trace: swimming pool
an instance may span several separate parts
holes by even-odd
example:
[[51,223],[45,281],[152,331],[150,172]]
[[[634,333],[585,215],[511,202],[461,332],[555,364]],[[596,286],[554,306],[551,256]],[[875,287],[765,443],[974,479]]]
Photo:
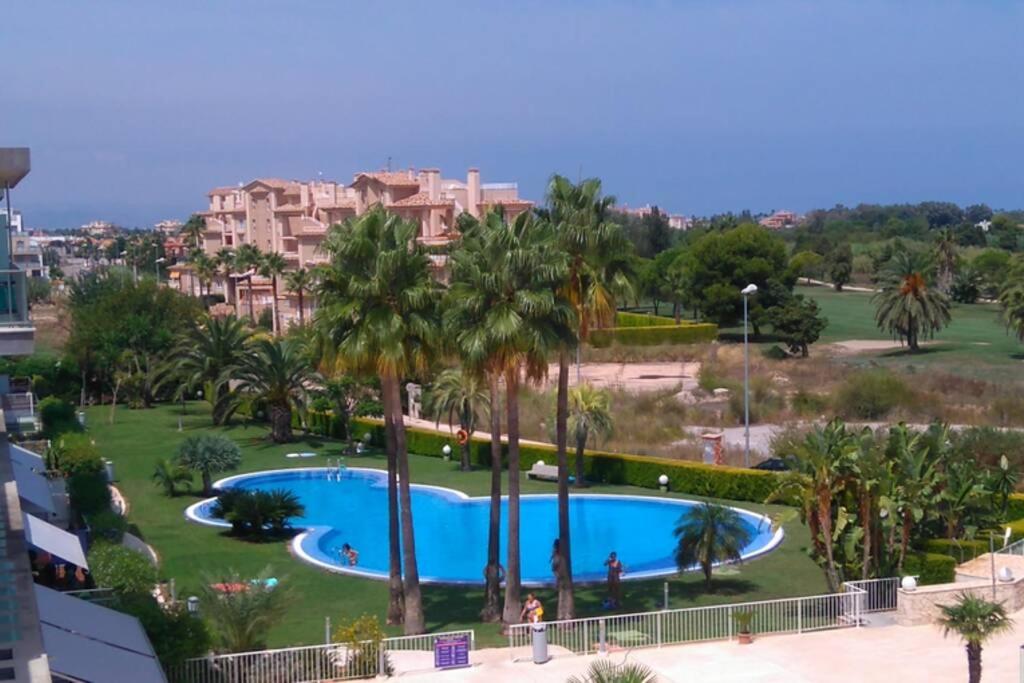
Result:
[[[295,527],[306,530],[293,540],[293,551],[305,561],[333,571],[381,579],[388,578],[388,552],[386,471],[348,467],[339,480],[325,468],[296,468],[234,476],[216,482],[218,488],[270,489],[283,488],[293,491],[305,504],[305,516],[291,520]],[[680,516],[698,503],[678,499],[636,496],[570,493],[570,517],[574,578],[578,581],[601,581],[606,576],[603,564],[610,551],[616,551],[626,567],[625,581],[675,574],[673,530]],[[424,582],[482,584],[486,555],[489,508],[488,497],[470,497],[452,489],[414,484],[411,488],[420,576]],[[549,560],[553,542],[557,535],[557,497],[553,494],[521,496],[521,541],[523,584],[538,585],[554,583]],[[751,533],[751,541],[742,552],[745,559],[768,552],[782,541],[783,531],[772,532],[769,518],[736,508]],[[229,525],[210,516],[214,498],[190,506],[185,513],[191,521],[225,527]],[[338,551],[346,542],[359,551],[358,567],[342,566]],[[502,509],[501,556],[504,565],[507,515],[506,502]]]

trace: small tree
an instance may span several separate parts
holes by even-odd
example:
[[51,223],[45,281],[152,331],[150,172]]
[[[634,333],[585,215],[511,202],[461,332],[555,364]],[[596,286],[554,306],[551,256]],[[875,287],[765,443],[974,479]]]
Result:
[[790,352],[794,354],[799,352],[802,357],[807,357],[809,353],[808,347],[819,339],[821,333],[826,327],[828,323],[827,318],[823,317],[816,302],[801,295],[796,295],[784,304],[769,309],[769,320],[776,334],[789,346]]
[[177,485],[183,484],[190,489],[193,481],[193,475],[191,471],[180,463],[166,458],[157,461],[152,477],[154,484],[162,488],[166,496],[174,497],[178,494]]
[[[434,413],[438,424],[445,413],[450,428],[457,419],[460,429],[471,436],[475,430],[478,412],[481,408],[489,409],[489,398],[486,383],[482,376],[463,368],[462,370],[450,369],[443,371],[431,387],[430,398],[430,410]],[[470,442],[468,437],[460,446],[461,454],[461,469],[468,472],[471,468],[470,455]]]
[[655,683],[658,679],[654,671],[639,662],[624,662],[620,664],[616,664],[606,659],[600,659],[591,663],[584,675],[580,676],[573,676],[568,679],[568,683]]
[[575,436],[576,447],[575,456],[576,486],[585,486],[584,454],[588,439],[606,439],[613,433],[614,425],[610,407],[610,394],[606,391],[597,389],[588,384],[582,384],[569,391],[569,401],[568,431]]
[[982,672],[982,650],[984,642],[993,636],[1013,630],[1013,622],[1008,616],[1002,603],[994,603],[963,592],[954,605],[944,605],[940,607],[942,613],[937,622],[942,627],[944,636],[954,633],[960,636],[965,643],[968,661],[969,683],[980,683]]
[[712,567],[716,562],[740,561],[742,550],[751,540],[750,530],[744,525],[739,514],[731,508],[709,503],[703,503],[681,516],[674,531],[677,541],[675,556],[676,563],[680,570],[685,570],[695,564],[699,564],[703,572],[707,589],[711,591]]
[[212,475],[236,469],[241,464],[241,452],[237,444],[229,438],[218,435],[188,436],[180,445],[177,457],[179,464],[188,469],[200,473],[202,477],[204,495],[210,495],[212,491]]
[[[216,645],[220,651],[230,653],[246,652],[265,649],[267,635],[272,627],[278,623],[290,604],[290,592],[283,582],[267,582],[273,573],[268,566],[254,580],[248,581],[233,569],[219,576],[206,575],[200,587],[201,608],[213,628]],[[215,585],[234,587],[245,585],[245,589],[231,590],[223,593],[215,589]]]
[[[344,657],[340,664],[342,669],[339,673],[346,677],[364,678],[376,672],[378,675],[390,677],[395,672],[386,651],[381,652],[385,635],[376,616],[364,615],[350,622],[339,626],[332,636],[333,642],[345,645]],[[383,662],[383,671],[377,670]]]
[[157,581],[156,568],[140,553],[123,546],[105,542],[96,542],[88,553],[89,569],[98,587],[109,588],[126,595],[149,595]]
[[844,243],[833,248],[826,257],[826,261],[825,265],[828,277],[833,284],[835,291],[842,291],[843,286],[849,282],[852,276],[853,266],[853,259],[852,248],[848,243]]

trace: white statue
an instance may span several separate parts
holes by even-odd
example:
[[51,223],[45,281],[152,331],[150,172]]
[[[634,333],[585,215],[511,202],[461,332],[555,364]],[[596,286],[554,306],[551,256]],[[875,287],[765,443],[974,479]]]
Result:
[[421,415],[421,386],[410,381],[406,386],[408,397],[408,417],[415,419],[419,419]]

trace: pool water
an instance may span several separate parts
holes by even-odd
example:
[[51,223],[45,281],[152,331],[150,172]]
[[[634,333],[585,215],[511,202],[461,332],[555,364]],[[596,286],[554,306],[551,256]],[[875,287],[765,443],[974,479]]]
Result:
[[[295,539],[294,549],[304,560],[332,570],[386,579],[388,570],[388,529],[386,473],[378,470],[346,469],[339,480],[322,468],[302,468],[236,476],[218,482],[218,488],[272,489],[283,488],[293,491],[306,507],[304,516],[291,520],[294,526],[308,530]],[[576,581],[601,581],[607,574],[602,562],[615,550],[626,567],[625,580],[675,574],[673,530],[681,516],[698,503],[668,498],[570,493],[570,514],[573,572]],[[470,498],[455,490],[414,484],[411,491],[419,572],[425,582],[462,583],[483,583],[488,528],[489,498]],[[554,583],[549,557],[557,534],[557,500],[555,494],[521,496],[521,558],[523,583],[536,585]],[[781,541],[782,531],[773,532],[768,518],[737,509],[750,532],[751,541],[742,552],[745,558],[766,552]],[[193,505],[186,513],[194,521],[227,526],[210,516],[212,499]],[[338,551],[346,542],[359,552],[358,566],[351,568],[341,562]],[[503,501],[501,563],[506,559],[507,502]]]

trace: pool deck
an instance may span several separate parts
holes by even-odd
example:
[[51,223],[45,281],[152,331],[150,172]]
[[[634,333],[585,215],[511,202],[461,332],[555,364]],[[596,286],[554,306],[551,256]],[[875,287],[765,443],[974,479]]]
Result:
[[[716,682],[727,683],[858,683],[879,681],[961,683],[967,678],[966,657],[963,645],[956,637],[943,638],[941,631],[934,625],[907,627],[894,625],[886,615],[872,615],[875,626],[807,634],[763,637],[746,646],[720,641],[610,654],[612,661],[621,662],[625,657],[653,668],[662,683]],[[403,675],[402,679],[460,683],[483,683],[539,681],[563,682],[570,676],[583,674],[593,657],[559,656],[542,665],[511,662],[507,649],[486,649],[473,653],[474,666],[468,669]],[[1013,615],[1016,625],[1014,632],[995,638],[983,648],[983,681],[1004,683],[1020,680],[1020,648],[1024,640],[1024,610]]]

